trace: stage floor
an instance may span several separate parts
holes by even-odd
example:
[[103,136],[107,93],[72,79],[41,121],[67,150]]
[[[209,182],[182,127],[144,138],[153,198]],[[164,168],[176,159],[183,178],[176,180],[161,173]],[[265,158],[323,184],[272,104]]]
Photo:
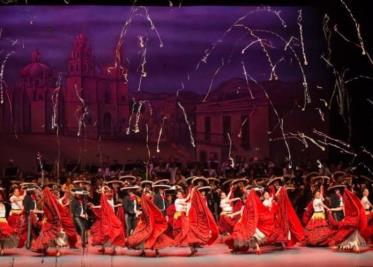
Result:
[[55,251],[51,249],[49,254],[53,256],[42,257],[25,249],[18,249],[6,250],[5,255],[0,257],[0,267],[17,266],[21,267],[30,266],[53,266],[58,267],[79,266],[84,267],[107,266],[113,267],[148,266],[170,266],[174,267],[195,266],[211,266],[215,267],[222,266],[227,267],[246,266],[301,266],[305,267],[310,266],[326,266],[330,267],[351,266],[373,266],[373,250],[360,254],[335,252],[327,248],[312,248],[304,247],[287,250],[277,250],[265,251],[260,255],[251,254],[231,255],[226,246],[222,244],[215,244],[212,246],[199,249],[197,256],[188,258],[189,248],[168,248],[160,251],[160,257],[156,258],[152,252],[146,253],[150,256],[144,257],[138,257],[139,252],[122,248],[117,249],[119,255],[113,256],[110,255],[111,249],[106,256],[98,253],[98,248],[92,247],[88,247],[88,253],[83,256],[82,249],[72,250],[63,248],[61,257],[55,257]]

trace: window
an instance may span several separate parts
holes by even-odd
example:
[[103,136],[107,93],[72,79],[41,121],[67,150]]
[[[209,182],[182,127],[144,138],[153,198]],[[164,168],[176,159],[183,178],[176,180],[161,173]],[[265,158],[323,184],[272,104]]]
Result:
[[211,140],[211,118],[209,117],[205,117],[204,120],[204,139],[206,142],[210,142]]
[[111,104],[111,94],[109,89],[107,89],[109,88],[105,89],[104,96],[104,100],[105,104]]
[[231,117],[229,116],[223,116],[223,126],[222,124],[223,132],[223,140],[224,142],[228,142],[229,139],[228,138],[227,133],[231,134]]
[[250,147],[250,124],[249,117],[246,115],[242,115],[241,118],[241,132],[240,130],[241,138],[241,146],[245,149],[249,149]]

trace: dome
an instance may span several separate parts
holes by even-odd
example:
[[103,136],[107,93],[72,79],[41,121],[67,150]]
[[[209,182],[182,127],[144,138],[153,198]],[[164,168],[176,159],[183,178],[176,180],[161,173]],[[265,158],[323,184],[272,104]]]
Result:
[[36,50],[32,54],[32,63],[31,63],[27,65],[21,70],[21,74],[23,77],[27,77],[36,78],[40,76],[46,75],[49,73],[50,69],[48,66],[40,62],[40,58],[41,58],[40,52]]

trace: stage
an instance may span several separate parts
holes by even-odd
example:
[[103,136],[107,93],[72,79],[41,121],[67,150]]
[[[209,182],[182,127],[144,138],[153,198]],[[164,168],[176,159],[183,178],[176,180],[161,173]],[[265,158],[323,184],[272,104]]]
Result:
[[[105,256],[97,252],[98,248],[92,247],[88,247],[88,253],[83,256],[81,249],[72,250],[68,249],[63,249],[60,257],[51,256],[43,257],[24,249],[7,250],[4,256],[0,257],[0,266],[18,266],[22,267],[27,266],[54,266],[58,267],[79,266],[83,267],[106,266],[114,267],[115,266],[127,267],[134,266],[171,266],[175,267],[192,266],[223,266],[227,267],[246,266],[327,266],[331,267],[338,266],[373,266],[373,250],[359,254],[334,252],[327,248],[312,248],[304,247],[285,250],[277,250],[265,251],[260,255],[250,254],[232,255],[224,244],[214,244],[213,246],[199,249],[198,255],[194,257],[187,257],[189,250],[188,248],[168,248],[160,251],[160,257],[156,258],[152,252],[148,252],[147,257],[138,257],[139,252],[122,248],[117,249],[119,255],[113,256],[110,255],[111,249]],[[54,250],[51,249],[49,254],[54,255]]]

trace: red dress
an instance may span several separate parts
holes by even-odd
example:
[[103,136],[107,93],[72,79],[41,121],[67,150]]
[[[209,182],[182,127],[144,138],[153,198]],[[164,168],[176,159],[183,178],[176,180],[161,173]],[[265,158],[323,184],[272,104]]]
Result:
[[167,207],[166,211],[168,219],[168,226],[167,235],[171,237],[174,237],[173,233],[174,217],[176,211],[175,204],[173,203]]
[[0,213],[4,216],[0,216],[0,243],[2,243],[5,248],[12,248],[17,246],[18,241],[16,237],[16,230],[9,226],[9,225],[5,217],[5,213],[6,213],[4,204],[0,202]]
[[275,205],[272,209],[275,217],[274,218],[275,232],[271,239],[275,242],[287,242],[288,245],[292,245],[298,242],[304,241],[305,237],[304,230],[302,225],[297,215],[289,198],[287,193],[286,188],[282,187],[278,194],[277,201]]
[[179,246],[198,245],[210,245],[217,239],[218,235],[218,227],[211,212],[207,206],[203,197],[199,191],[195,189],[192,189],[191,205],[187,216],[184,212],[179,219],[180,219],[181,227],[179,233],[175,237],[176,244]]
[[43,206],[44,214],[44,218],[42,223],[41,230],[39,235],[32,245],[32,251],[37,252],[41,252],[45,250],[50,246],[56,246],[56,240],[60,234],[62,229],[60,212],[59,214],[58,202],[55,195],[54,195],[47,186],[43,191],[43,196],[44,202]]
[[70,213],[69,206],[63,206],[61,203],[57,202],[57,205],[59,212],[60,215],[62,228],[66,234],[70,247],[74,247],[76,245],[77,241],[77,234],[75,226],[72,217]]
[[140,218],[132,235],[128,237],[127,242],[129,248],[154,249],[159,249],[172,246],[174,245],[174,241],[170,237],[165,234],[168,228],[168,224],[162,213],[154,204],[150,197],[143,195],[141,199],[142,214]]
[[96,216],[96,220],[91,228],[92,245],[104,245],[125,246],[125,236],[124,229],[122,223],[115,214],[114,210],[110,205],[105,194],[101,194],[100,202],[101,208],[94,211]]
[[[344,190],[343,199],[345,216],[342,220],[338,222],[332,221],[333,226],[337,227],[335,234],[331,237],[329,241],[329,245],[332,246],[336,245],[339,247],[343,247],[349,249],[353,249],[356,247],[356,243],[358,243],[359,251],[362,249],[366,249],[366,244],[364,239],[360,236],[360,232],[364,231],[367,226],[367,217],[364,209],[358,197],[347,189]],[[350,242],[350,238],[352,242]]]
[[[311,246],[327,246],[330,239],[335,233],[335,229],[329,224],[324,215],[320,217],[314,215],[313,204],[313,199],[307,206],[305,211],[303,215],[303,223],[306,225],[305,230],[305,239],[306,245]],[[333,217],[330,211],[325,214],[330,222],[334,221]]]
[[253,240],[255,240],[259,243],[263,243],[266,242],[269,236],[273,235],[274,231],[274,217],[272,213],[263,205],[255,191],[253,189],[249,191],[247,196],[245,205],[243,209],[241,217],[234,227],[232,234],[224,240],[230,249],[244,251],[248,250],[251,247],[253,247]]

